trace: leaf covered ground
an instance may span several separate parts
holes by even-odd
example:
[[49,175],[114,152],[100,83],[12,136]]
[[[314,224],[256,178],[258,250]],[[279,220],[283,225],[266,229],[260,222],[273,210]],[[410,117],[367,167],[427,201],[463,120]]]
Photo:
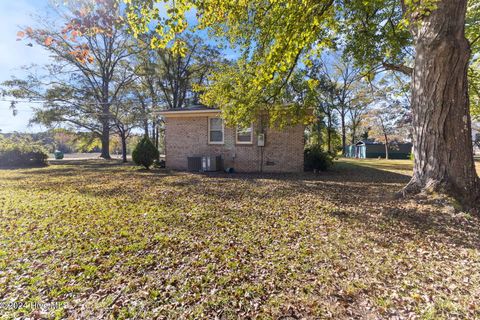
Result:
[[237,319],[252,318],[359,319],[418,318],[425,319],[480,318],[480,222],[478,218],[457,212],[432,200],[394,200],[392,194],[409,180],[411,164],[407,161],[339,160],[331,172],[319,174],[282,175],[198,174],[171,172],[163,170],[143,171],[131,166],[97,161],[69,162],[36,169],[0,170],[0,319],[22,318],[121,319]]

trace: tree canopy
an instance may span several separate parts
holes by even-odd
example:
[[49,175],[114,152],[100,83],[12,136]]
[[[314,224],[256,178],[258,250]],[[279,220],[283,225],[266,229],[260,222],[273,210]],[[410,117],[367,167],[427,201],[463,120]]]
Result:
[[[154,46],[170,46],[175,50],[180,50],[183,45],[176,40],[178,35],[189,29],[208,29],[210,34],[228,39],[231,46],[240,49],[241,57],[235,65],[226,67],[213,76],[211,90],[205,96],[204,102],[222,107],[228,120],[239,121],[250,118],[268,105],[272,115],[281,111],[289,115],[293,112],[303,116],[298,110],[298,105],[292,104],[278,108],[283,93],[295,67],[301,65],[306,65],[325,48],[342,46],[345,54],[355,59],[356,64],[363,68],[366,76],[373,77],[375,73],[384,70],[391,70],[410,75],[415,54],[410,28],[435,9],[436,0],[425,1],[371,0],[274,1],[256,0],[243,1],[229,0],[225,1],[211,0],[200,1],[192,0],[169,1],[165,0],[124,0],[127,5],[127,19],[135,35],[146,32],[153,23],[157,34],[150,43]],[[473,53],[470,71],[472,104],[475,113],[478,108],[478,60],[480,28],[478,23],[480,9],[474,0],[469,0],[466,31]],[[194,14],[198,19],[193,23],[189,17]]]

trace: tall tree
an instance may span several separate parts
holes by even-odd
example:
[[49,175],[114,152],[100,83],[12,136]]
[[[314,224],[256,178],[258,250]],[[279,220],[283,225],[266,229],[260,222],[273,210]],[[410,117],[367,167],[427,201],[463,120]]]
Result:
[[412,24],[410,28],[415,45],[416,57],[413,72],[412,89],[413,130],[415,145],[414,151],[415,161],[413,178],[403,192],[417,192],[422,189],[447,191],[468,205],[479,208],[480,196],[478,177],[475,170],[472,151],[471,123],[469,109],[467,72],[470,55],[469,43],[465,37],[465,24],[466,0],[452,1],[438,1],[431,12],[419,16],[413,11],[405,11]]
[[142,110],[134,106],[138,105],[136,101],[122,101],[114,105],[112,112],[114,115],[113,119],[114,125],[114,132],[118,134],[121,142],[122,152],[122,161],[127,163],[127,140],[130,136],[134,128],[138,127],[139,122],[141,118],[141,113],[138,112]]
[[[149,39],[148,35],[139,40],[138,45],[143,49],[133,57],[133,63],[137,77],[134,84],[131,86],[132,92],[136,98],[142,111],[142,124],[144,131],[144,136],[151,137],[151,140],[155,140],[155,137],[157,118],[154,113],[160,108],[162,103],[161,98],[161,93],[159,85],[159,79],[161,76],[158,69],[158,58],[157,51],[149,47]],[[150,125],[153,133],[150,136]]]
[[358,96],[353,102],[352,100],[352,106],[349,110],[349,124],[348,124],[350,132],[350,140],[351,144],[355,144],[357,142],[356,140],[359,133],[358,130],[360,127],[363,118],[365,114],[368,110],[369,102],[361,100]]
[[[216,68],[216,64],[221,62],[219,51],[197,36],[187,35],[182,37],[185,46],[182,54],[166,48],[151,48],[149,45],[152,39],[150,34],[140,36],[139,46],[145,49],[134,57],[135,72],[138,76],[136,90],[137,98],[144,111],[144,119],[143,124],[145,135],[150,136],[152,141],[158,146],[162,121],[157,115],[157,111],[165,109],[175,109],[184,107],[191,103],[199,103],[200,88],[206,84],[208,75]],[[149,128],[151,123],[151,132]]]
[[369,129],[369,135],[377,140],[382,141],[385,146],[386,159],[389,159],[389,147],[394,135],[398,133],[399,124],[403,119],[403,113],[405,110],[401,108],[401,106],[397,104],[389,105],[384,104],[372,109],[365,115],[364,120],[366,122]]
[[342,153],[345,153],[347,141],[347,119],[353,106],[352,103],[357,87],[361,85],[363,76],[360,68],[355,66],[352,60],[346,56],[337,53],[327,55],[323,58],[313,60],[310,69],[311,77],[315,77],[314,73],[320,74],[331,83],[334,88],[332,92],[334,100],[332,101],[334,110],[338,113],[340,126],[342,145]]
[[102,142],[101,156],[106,159],[110,158],[109,147],[110,129],[114,124],[111,111],[112,106],[119,98],[124,88],[131,82],[134,75],[129,67],[128,58],[136,52],[133,40],[128,34],[125,26],[121,24],[121,13],[116,0],[95,1],[68,1],[66,6],[55,7],[61,26],[52,21],[39,21],[36,28],[28,27],[18,33],[19,38],[25,37],[48,51],[54,60],[52,64],[46,66],[39,76],[36,68],[26,80],[15,79],[4,83],[14,97],[43,101],[43,107],[37,109],[33,120],[48,125],[56,123],[66,123],[78,128],[86,129],[98,135]]
[[215,65],[221,61],[219,51],[208,44],[201,38],[190,34],[187,34],[180,37],[184,44],[184,49],[181,54],[168,48],[159,48],[150,51],[150,60],[155,65],[149,70],[154,71],[159,89],[159,96],[165,109],[176,109],[184,107],[191,102],[199,102],[198,94],[195,92],[194,87],[202,87],[207,82],[207,77],[215,67]]
[[316,81],[313,90],[313,95],[315,99],[314,112],[317,118],[316,121],[316,127],[320,135],[322,124],[325,121],[327,151],[332,154],[336,152],[333,147],[332,136],[335,132],[335,128],[337,124],[337,119],[335,114],[336,106],[336,99],[339,93],[338,88],[326,75],[322,74],[315,78],[315,75],[310,77]]

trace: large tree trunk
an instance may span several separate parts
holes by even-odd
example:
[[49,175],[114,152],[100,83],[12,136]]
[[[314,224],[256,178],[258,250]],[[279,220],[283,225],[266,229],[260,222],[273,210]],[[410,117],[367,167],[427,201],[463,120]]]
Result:
[[111,159],[110,153],[109,150],[109,145],[110,129],[108,120],[104,120],[102,124],[102,128],[101,145],[101,153],[100,157],[104,158],[105,159]]
[[472,149],[471,126],[467,85],[467,69],[470,53],[469,45],[464,32],[466,5],[467,0],[438,0],[436,9],[424,18],[419,26],[412,20],[412,30],[416,54],[412,85],[412,98],[414,150],[415,161],[412,181],[404,188],[404,194],[424,190],[445,192],[460,201],[466,208],[480,208],[479,185],[475,169]]
[[122,162],[126,163],[127,161],[127,145],[126,141],[127,139],[125,134],[124,132],[120,134],[121,141],[122,145]]
[[102,117],[101,115],[102,130],[101,145],[102,143],[101,157],[105,159],[110,160],[111,159],[109,147],[110,145],[110,114],[109,91],[108,82],[103,78],[102,93]]

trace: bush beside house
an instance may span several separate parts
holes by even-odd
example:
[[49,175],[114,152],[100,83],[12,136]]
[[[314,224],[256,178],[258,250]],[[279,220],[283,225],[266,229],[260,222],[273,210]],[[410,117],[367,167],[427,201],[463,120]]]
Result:
[[136,146],[132,153],[132,158],[135,163],[140,166],[144,166],[147,170],[159,157],[159,152],[155,146],[148,137],[145,136]]
[[333,157],[328,153],[323,151],[321,147],[322,146],[314,145],[305,148],[304,157],[304,165],[305,171],[325,171],[329,169],[333,164]]

